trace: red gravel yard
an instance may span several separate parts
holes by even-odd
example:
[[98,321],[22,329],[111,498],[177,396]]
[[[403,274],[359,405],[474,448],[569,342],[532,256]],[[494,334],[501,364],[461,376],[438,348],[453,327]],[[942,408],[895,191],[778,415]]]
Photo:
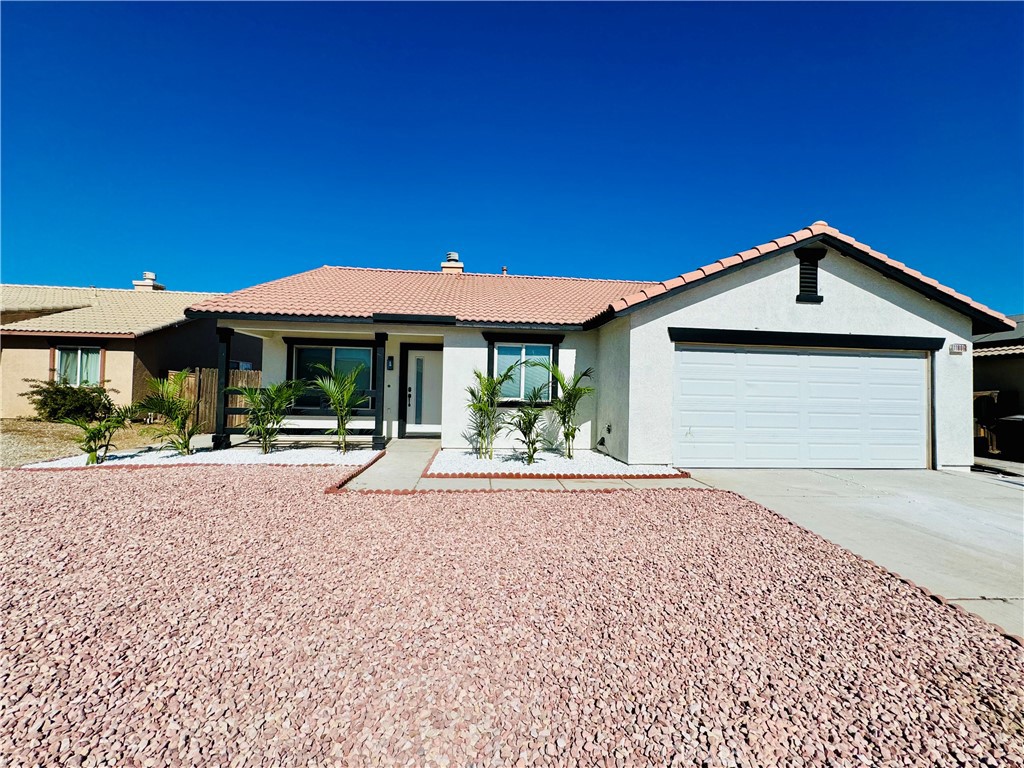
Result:
[[1024,652],[981,620],[937,603],[893,576],[737,497],[717,491],[660,490],[601,493],[496,492],[399,495],[323,494],[338,477],[337,467],[236,467],[4,473],[0,543],[0,764],[127,765],[701,765],[1021,765],[1024,748]]

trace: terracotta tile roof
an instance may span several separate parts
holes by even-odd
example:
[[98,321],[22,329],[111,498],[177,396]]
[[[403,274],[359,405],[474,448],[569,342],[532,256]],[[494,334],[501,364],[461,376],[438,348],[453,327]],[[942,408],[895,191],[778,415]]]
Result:
[[640,304],[661,293],[699,281],[712,274],[745,262],[753,261],[782,249],[819,236],[829,236],[886,265],[896,269],[918,282],[931,287],[991,318],[996,324],[1012,329],[1016,324],[1002,314],[947,287],[898,261],[894,260],[830,226],[825,221],[818,221],[807,227],[771,241],[722,259],[698,269],[623,297],[612,303],[611,308],[616,313]]
[[665,281],[651,282],[481,274],[444,274],[437,272],[326,266],[207,300],[191,308],[199,312],[274,316],[371,318],[375,313],[452,316],[463,322],[553,325],[579,325],[630,309],[664,293],[698,282],[715,273],[762,258],[799,243],[821,237],[831,238],[911,278],[911,282],[942,293],[950,304],[981,315],[992,328],[1012,328],[1014,324],[1006,317],[836,230],[821,220],[800,230]]
[[94,334],[140,336],[187,320],[183,312],[187,307],[216,295],[208,293],[173,291],[137,291],[129,289],[113,289],[3,284],[0,288],[0,309],[5,313],[40,312],[39,316],[0,325],[0,332],[28,335],[51,333],[56,334]]
[[448,274],[436,272],[326,266],[207,300],[193,307],[197,312],[259,314],[288,316],[370,318],[375,314],[452,316],[462,322],[579,325],[601,313],[617,298],[656,285],[642,282],[558,277],[541,277],[468,273]]
[[998,356],[1017,355],[1024,355],[1024,344],[1020,344],[993,347],[975,348],[972,354],[976,357]]

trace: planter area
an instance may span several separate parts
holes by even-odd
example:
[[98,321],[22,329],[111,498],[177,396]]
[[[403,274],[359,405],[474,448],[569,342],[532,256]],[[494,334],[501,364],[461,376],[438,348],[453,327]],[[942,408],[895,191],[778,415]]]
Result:
[[318,465],[360,467],[368,464],[383,452],[360,448],[352,448],[344,455],[335,448],[324,446],[279,446],[268,454],[261,454],[257,446],[248,444],[217,451],[205,449],[184,457],[172,451],[152,448],[140,450],[111,453],[103,464],[87,467],[85,453],[61,459],[24,465],[23,469],[58,469],[193,465]]
[[689,476],[686,472],[664,465],[628,465],[599,452],[584,450],[577,450],[573,459],[567,459],[558,453],[548,452],[538,453],[533,464],[527,464],[524,454],[508,450],[495,451],[495,459],[479,459],[471,451],[456,449],[439,450],[422,475],[427,478],[553,478],[605,479],[637,477],[658,478],[685,478]]

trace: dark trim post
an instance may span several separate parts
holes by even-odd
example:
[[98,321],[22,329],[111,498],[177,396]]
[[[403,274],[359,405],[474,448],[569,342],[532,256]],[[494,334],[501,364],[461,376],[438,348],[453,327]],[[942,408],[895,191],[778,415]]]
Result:
[[229,368],[231,353],[231,339],[235,331],[230,328],[217,328],[218,346],[218,366],[217,399],[215,422],[215,431],[213,436],[212,445],[214,450],[229,448],[231,444],[229,435],[226,430],[226,412],[229,395],[226,391],[229,385]]
[[374,429],[372,439],[372,450],[384,450],[386,442],[384,432],[384,410],[386,342],[388,338],[388,333],[379,332],[374,335],[376,344],[374,348],[375,356],[375,367],[376,371],[375,382],[374,411]]

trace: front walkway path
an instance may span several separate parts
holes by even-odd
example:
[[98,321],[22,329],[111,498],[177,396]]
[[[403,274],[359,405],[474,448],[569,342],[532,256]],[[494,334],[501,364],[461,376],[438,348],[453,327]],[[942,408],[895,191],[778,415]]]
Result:
[[385,456],[347,484],[346,490],[361,491],[464,490],[566,490],[652,488],[707,488],[707,484],[687,478],[656,479],[639,477],[626,479],[568,479],[542,478],[538,479],[516,478],[497,479],[479,478],[425,478],[421,477],[432,457],[440,445],[440,441],[432,439],[405,439],[388,442]]

